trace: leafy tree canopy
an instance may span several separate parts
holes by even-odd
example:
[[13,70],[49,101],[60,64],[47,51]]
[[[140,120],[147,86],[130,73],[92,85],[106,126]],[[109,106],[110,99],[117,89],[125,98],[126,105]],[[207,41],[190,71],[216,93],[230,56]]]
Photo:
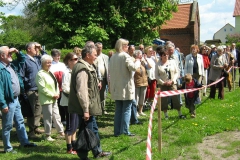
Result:
[[130,40],[130,43],[137,44],[143,41],[145,44],[151,42],[153,38],[159,37],[158,29],[165,21],[170,19],[173,12],[177,12],[177,2],[173,0],[123,0],[119,1],[113,0],[36,0],[28,4],[28,9],[37,14],[38,24],[40,25],[47,26],[47,30],[43,30],[45,34],[46,43],[53,43],[59,47],[80,46],[80,47],[88,40],[99,41],[103,42],[106,47],[113,47],[117,39],[121,37]]

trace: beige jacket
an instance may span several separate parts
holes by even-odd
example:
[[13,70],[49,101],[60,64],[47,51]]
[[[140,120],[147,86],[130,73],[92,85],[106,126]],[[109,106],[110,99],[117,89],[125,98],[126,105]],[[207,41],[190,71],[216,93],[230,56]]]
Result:
[[135,98],[135,89],[134,80],[132,74],[132,72],[137,70],[140,66],[140,63],[134,63],[132,59],[127,53],[123,52],[119,53],[114,53],[111,58],[110,61],[109,67],[110,77],[110,88],[111,98],[115,100],[131,100]]

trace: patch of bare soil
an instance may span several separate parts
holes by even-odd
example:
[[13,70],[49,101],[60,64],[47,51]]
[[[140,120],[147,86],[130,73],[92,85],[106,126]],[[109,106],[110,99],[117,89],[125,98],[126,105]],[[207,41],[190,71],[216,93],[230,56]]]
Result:
[[[229,132],[225,132],[221,133],[211,136],[205,137],[203,140],[203,142],[197,145],[197,148],[199,152],[199,156],[200,156],[202,160],[238,160],[240,159],[240,155],[238,151],[239,150],[240,150],[239,146],[235,146],[237,147],[233,149],[226,149],[226,148],[230,147],[233,142],[240,141],[240,132],[238,131],[233,131]],[[228,153],[229,153],[228,156],[223,156],[227,154]]]

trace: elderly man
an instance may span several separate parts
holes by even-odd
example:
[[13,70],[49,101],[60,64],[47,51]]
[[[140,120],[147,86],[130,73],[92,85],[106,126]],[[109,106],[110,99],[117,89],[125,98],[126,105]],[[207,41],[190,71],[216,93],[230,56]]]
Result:
[[[31,117],[27,117],[27,122],[29,129],[29,137],[32,138],[36,138],[35,132],[37,134],[45,133],[44,132],[44,130],[40,129],[40,123],[42,108],[39,102],[38,95],[38,91],[37,86],[35,82],[35,78],[38,72],[41,68],[40,56],[36,54],[38,53],[37,52],[36,48],[41,46],[35,42],[29,42],[26,46],[26,51],[27,53],[25,57],[25,61],[22,68],[21,73],[20,72],[22,79],[23,77],[24,88],[27,95],[32,108],[33,116]],[[42,52],[43,55],[46,52]]]
[[[231,50],[230,50],[232,53],[234,57],[234,66],[236,67],[240,66],[240,61],[239,63],[240,59],[240,52],[237,48],[236,50],[236,44],[234,43],[232,43],[231,48]],[[233,81],[235,82],[236,76],[236,69],[234,69]],[[239,82],[239,88],[240,86],[240,80]],[[240,69],[239,72],[240,74]]]
[[[94,132],[99,139],[98,128],[96,121],[95,116],[103,114],[101,109],[99,93],[98,82],[96,71],[93,66],[94,61],[97,57],[96,47],[89,45],[82,50],[82,59],[76,63],[72,71],[71,81],[70,86],[69,103],[68,107],[69,113],[78,113],[79,117],[79,132],[81,132],[85,126]],[[92,151],[95,158],[103,157],[107,156],[111,154],[110,152],[103,152],[99,143]],[[88,160],[88,151],[84,150],[77,150],[77,153],[81,160]]]
[[4,152],[8,152],[17,153],[13,149],[10,142],[10,133],[12,129],[12,122],[14,121],[15,124],[18,137],[21,146],[26,147],[33,147],[37,146],[37,145],[28,141],[28,137],[27,135],[23,117],[21,111],[21,107],[18,100],[18,97],[20,93],[20,82],[18,76],[12,68],[11,66],[12,58],[12,53],[16,53],[19,60],[20,61],[24,61],[24,59],[20,60],[21,56],[18,51],[18,50],[14,48],[8,49],[10,48],[6,46],[2,46],[1,48],[0,46],[0,106],[2,113],[2,137],[4,148]]
[[98,42],[95,45],[97,49],[97,56],[98,56],[96,60],[97,60],[97,65],[98,73],[98,78],[101,83],[100,94],[100,98],[102,110],[104,114],[108,114],[106,110],[105,109],[106,90],[106,87],[108,83],[108,77],[107,79],[108,71],[108,67],[109,57],[101,52],[103,47],[102,43]]

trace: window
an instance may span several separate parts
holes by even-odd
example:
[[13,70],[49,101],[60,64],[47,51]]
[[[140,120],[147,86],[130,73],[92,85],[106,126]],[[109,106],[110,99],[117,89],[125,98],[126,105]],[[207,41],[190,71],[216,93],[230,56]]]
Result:
[[224,28],[225,33],[226,32],[226,28]]
[[230,31],[232,31],[232,28],[230,28]]

